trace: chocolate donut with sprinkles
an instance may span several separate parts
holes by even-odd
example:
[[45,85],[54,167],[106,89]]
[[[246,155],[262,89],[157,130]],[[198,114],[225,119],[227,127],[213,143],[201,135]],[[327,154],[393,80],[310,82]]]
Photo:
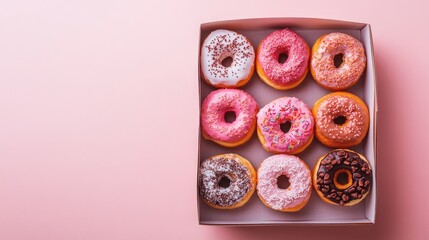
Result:
[[233,209],[241,207],[249,200],[256,188],[256,173],[250,162],[246,159],[236,154],[228,153],[230,154],[225,154],[217,155],[203,161],[199,169],[199,193],[204,202],[213,208],[222,209]]
[[351,150],[343,149],[336,149],[320,157],[312,171],[313,179],[313,185],[320,198],[324,201],[331,204],[343,206],[352,206],[362,201],[367,196],[370,191],[372,183],[372,172],[371,167],[367,159],[362,155]]
[[[234,88],[243,86],[250,80],[254,72],[254,68],[255,54],[253,46],[249,40],[244,36],[234,31],[220,29],[210,33],[208,37],[203,42],[201,50],[201,71],[203,80],[210,85],[217,88]],[[229,59],[232,62],[228,62]]]

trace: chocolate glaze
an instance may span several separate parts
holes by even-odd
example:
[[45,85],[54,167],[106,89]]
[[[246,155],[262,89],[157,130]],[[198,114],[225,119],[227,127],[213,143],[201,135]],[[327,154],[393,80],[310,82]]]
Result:
[[[208,202],[221,207],[228,207],[236,204],[242,200],[245,196],[254,186],[250,178],[251,172],[246,166],[240,163],[238,157],[234,154],[225,154],[212,157],[204,161],[201,165],[199,183],[200,191],[199,189],[200,196]],[[219,182],[223,177],[227,177],[230,181],[230,185],[226,188],[219,186]]]
[[[333,150],[324,157],[320,162],[317,172],[317,189],[322,192],[323,196],[330,201],[343,206],[344,205],[356,199],[360,199],[370,190],[372,183],[372,172],[368,162],[360,157],[357,153],[346,150]],[[333,179],[336,171],[341,169],[345,169],[351,172],[352,178],[352,183],[347,189],[338,189],[335,185]]]

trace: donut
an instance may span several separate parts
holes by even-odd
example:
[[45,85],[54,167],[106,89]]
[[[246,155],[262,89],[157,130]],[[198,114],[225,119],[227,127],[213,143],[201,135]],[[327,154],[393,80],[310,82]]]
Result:
[[[310,68],[311,73],[314,79],[320,86],[333,91],[344,90],[354,85],[360,78],[366,66],[366,59],[365,50],[362,44],[356,39],[346,34],[336,32],[334,33],[326,34],[317,39],[312,48]],[[335,56],[342,57],[342,61],[341,65],[337,67],[334,60]]]
[[[201,108],[201,124],[202,134],[205,139],[210,140],[224,147],[234,147],[245,143],[250,139],[255,129],[256,123],[256,114],[258,110],[258,106],[257,103],[251,95],[244,91],[239,89],[219,89],[210,93],[205,99]],[[232,112],[236,117],[233,122],[226,122],[225,115]]]
[[256,173],[250,162],[246,159],[236,154],[228,153],[230,154],[225,154],[217,155],[203,161],[199,169],[199,193],[204,202],[211,207],[219,209],[234,209],[243,206],[250,198],[255,190],[256,184]]
[[318,100],[313,107],[312,111],[315,118],[315,136],[320,142],[329,147],[338,148],[346,148],[357,145],[365,138],[369,128],[369,112],[365,103],[357,96],[347,92],[334,92],[323,97]]
[[[304,80],[308,70],[308,63],[310,56],[310,48],[304,39],[292,30],[288,29],[284,29],[275,31],[268,35],[259,45],[257,50],[256,69],[259,76],[263,82],[276,89],[283,90],[294,88]],[[286,61],[283,61],[282,57],[286,57]]]
[[343,149],[336,149],[319,158],[312,172],[313,180],[313,185],[320,198],[324,201],[331,204],[343,206],[352,206],[362,201],[368,194],[371,188],[372,182],[372,171],[368,160],[362,155],[351,150]]
[[[296,156],[283,154],[280,154],[269,157],[262,162],[257,172],[257,193],[262,202],[268,207],[275,210],[286,212],[295,212],[301,210],[309,201],[311,194],[311,187],[312,183],[310,170],[306,163]],[[280,188],[278,185],[278,179],[282,176],[286,176],[290,185],[285,189]]]
[[[233,31],[220,29],[210,33],[208,37],[203,42],[201,50],[201,71],[203,80],[210,85],[217,88],[234,88],[244,86],[251,78],[254,71],[254,66],[255,54],[254,49],[250,41],[244,36]],[[233,60],[232,61],[229,67],[223,61],[227,59]]]
[[[279,153],[296,154],[304,150],[308,146],[309,146],[314,136],[313,130],[314,128],[314,120],[311,112],[305,103],[297,98],[293,97],[282,97],[271,102],[264,106],[257,114],[257,135],[265,150],[274,153]],[[286,125],[290,125],[290,129],[283,129],[281,128]]]

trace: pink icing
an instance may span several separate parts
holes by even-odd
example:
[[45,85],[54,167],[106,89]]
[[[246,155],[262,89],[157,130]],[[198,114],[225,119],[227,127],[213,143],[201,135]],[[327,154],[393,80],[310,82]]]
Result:
[[[337,90],[343,90],[351,86],[357,82],[365,69],[366,63],[366,57],[363,45],[356,39],[344,33],[330,33],[322,38],[322,39],[317,50],[313,49],[311,60],[311,65],[313,69],[313,77],[323,86]],[[337,68],[334,64],[334,59],[335,55],[339,54],[343,54],[343,62],[341,66]]]
[[[311,173],[306,164],[299,158],[293,155],[279,154],[270,157],[264,160],[258,170],[257,191],[259,196],[272,208],[278,210],[284,210],[289,208],[293,208],[308,200],[311,195]],[[282,175],[288,177],[290,185],[287,189],[280,189],[277,184],[277,179]]]
[[[252,129],[256,119],[256,113],[258,109],[257,103],[252,96],[243,90],[235,89],[220,89],[210,93],[205,99],[201,108],[201,119],[202,133],[214,140],[231,143],[243,140]],[[225,113],[231,111],[235,113],[236,117],[235,121],[231,123],[226,122],[224,118]]]
[[[257,125],[260,131],[261,136],[265,142],[264,147],[269,150],[278,153],[295,153],[298,149],[303,147],[312,139],[314,126],[314,119],[312,113],[304,102],[294,97],[282,97],[271,102],[262,108],[257,115]],[[288,121],[291,121],[291,129],[285,134],[281,129],[280,125]]]
[[[288,29],[275,31],[268,35],[260,44],[257,58],[265,74],[271,81],[280,86],[286,86],[291,85],[302,79],[302,76],[307,72],[310,53],[308,45],[304,39],[294,32]],[[285,53],[288,55],[287,61],[283,63],[279,63],[278,59],[280,54]]]
[[[331,95],[327,95],[321,103],[316,113],[316,126],[321,134],[326,138],[337,143],[347,144],[355,142],[362,138],[362,136],[367,133],[369,118],[367,109],[363,109],[354,99],[343,96]],[[347,121],[344,125],[339,125],[334,123],[334,119],[342,115]]]

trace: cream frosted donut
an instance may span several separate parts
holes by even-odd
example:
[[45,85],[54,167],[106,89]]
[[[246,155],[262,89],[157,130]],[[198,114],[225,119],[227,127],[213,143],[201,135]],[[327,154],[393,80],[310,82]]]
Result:
[[[269,103],[260,110],[257,115],[257,129],[258,137],[263,146],[268,152],[279,153],[295,154],[304,150],[311,142],[313,138],[314,120],[312,113],[304,102],[294,97],[282,97]],[[281,128],[281,124],[290,122],[290,129],[285,133]]]
[[[242,86],[248,82],[253,74],[254,70],[254,65],[255,53],[252,45],[247,38],[240,34],[232,31],[222,29],[211,32],[209,36],[205,39],[201,49],[201,70],[203,79],[209,84],[217,88],[225,88],[238,87]],[[229,67],[223,66],[222,61],[229,57],[232,58],[232,62]]]
[[[248,160],[236,154],[223,154],[221,155],[217,155],[203,161],[199,170],[199,193],[205,203],[212,207],[220,209],[234,209],[242,206],[251,198],[256,186],[256,173],[253,167]],[[221,182],[226,179],[225,183]]]
[[[258,106],[257,103],[252,96],[243,90],[235,89],[220,89],[210,93],[205,99],[201,108],[201,120],[202,134],[204,138],[213,141],[222,146],[229,147],[237,146],[243,144],[249,140],[255,130],[256,122],[256,114],[258,110]],[[237,118],[232,123],[225,121],[225,116],[227,112],[233,112]]]
[[[306,163],[296,156],[283,154],[279,154],[270,157],[264,160],[257,171],[257,194],[265,205],[275,210],[289,212],[293,212],[298,211],[304,207],[310,199],[312,182],[311,181],[311,173],[309,168]],[[287,189],[280,189],[278,186],[277,179],[282,175],[286,176],[290,184]]]
[[346,148],[357,145],[363,140],[367,133],[369,128],[369,112],[367,106],[360,98],[353,94],[346,92],[334,92],[323,97],[318,100],[313,107],[312,111],[316,121],[315,130],[315,136],[320,142],[329,147],[340,148]]
[[[336,32],[319,37],[313,46],[312,51],[310,69],[313,77],[318,84],[327,89],[335,91],[347,89],[355,84],[361,76],[366,66],[366,57],[363,45],[356,39],[346,34]],[[337,69],[334,63],[334,57],[339,54],[343,54],[342,63]]]
[[[260,44],[257,51],[256,67],[258,74],[263,81],[274,88],[284,90],[295,87],[303,81],[308,71],[308,63],[310,55],[310,49],[305,40],[292,30],[286,29],[271,32]],[[288,58],[282,64],[279,59],[282,54]]]

